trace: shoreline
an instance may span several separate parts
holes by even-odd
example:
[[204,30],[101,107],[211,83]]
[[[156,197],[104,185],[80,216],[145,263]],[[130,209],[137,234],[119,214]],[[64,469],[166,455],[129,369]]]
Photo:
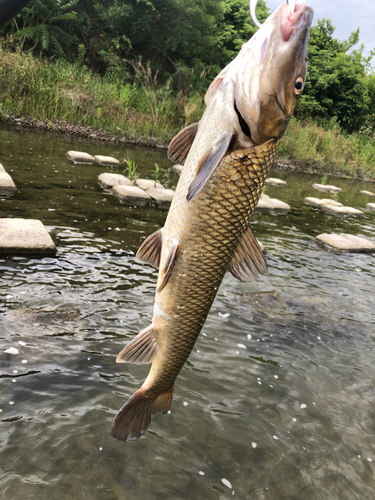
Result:
[[[20,127],[38,132],[47,132],[60,137],[68,136],[77,139],[81,139],[86,142],[125,144],[133,145],[161,150],[167,150],[169,142],[163,141],[159,141],[151,137],[146,139],[142,137],[136,139],[132,139],[120,134],[114,134],[101,130],[96,130],[89,126],[83,126],[65,122],[58,120],[39,120],[28,118],[22,118],[12,115],[7,116],[0,116],[0,124],[4,124],[16,128]],[[329,171],[322,166],[316,165],[306,168],[294,160],[278,157],[276,157],[272,166],[274,168],[282,170],[317,175],[327,175],[337,178],[352,179],[369,182],[375,182],[375,180],[367,176],[351,176]]]

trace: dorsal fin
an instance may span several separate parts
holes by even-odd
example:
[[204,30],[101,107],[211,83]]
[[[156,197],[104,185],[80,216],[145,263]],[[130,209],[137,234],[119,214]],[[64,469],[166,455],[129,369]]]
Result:
[[138,251],[137,250],[136,258],[146,263],[148,263],[158,268],[159,268],[161,252],[162,250],[162,241],[163,227],[147,237],[141,245]]
[[115,362],[127,362],[137,364],[146,364],[152,362],[157,353],[157,345],[155,337],[155,326],[152,324],[141,332],[131,341],[124,348],[118,355]]
[[191,148],[193,142],[197,133],[198,129],[199,121],[198,123],[194,123],[188,126],[183,129],[173,138],[168,147],[168,158],[177,163],[184,165],[187,156]]
[[229,266],[229,270],[233,276],[243,282],[250,281],[254,279],[261,274],[265,274],[267,271],[267,264],[262,251],[256,239],[250,226],[249,226],[241,237],[235,253],[233,256]]
[[220,163],[223,157],[227,152],[234,135],[233,133],[228,131],[222,134],[215,142],[212,147],[204,156],[199,164],[197,173],[195,178],[189,187],[187,196],[187,200],[190,201],[199,193],[211,176]]
[[166,264],[164,272],[162,274],[162,280],[159,286],[156,291],[159,293],[163,290],[167,283],[175,261],[177,254],[177,252],[179,245],[177,241],[173,246],[170,255]]

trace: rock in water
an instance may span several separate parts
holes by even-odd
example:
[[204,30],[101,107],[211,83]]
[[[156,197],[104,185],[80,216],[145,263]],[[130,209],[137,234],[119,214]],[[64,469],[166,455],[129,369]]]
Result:
[[316,242],[325,249],[328,250],[342,252],[347,252],[370,253],[375,252],[375,244],[369,240],[362,237],[355,236],[350,234],[325,234],[318,235],[315,239]]
[[147,192],[136,186],[117,185],[112,188],[113,194],[118,197],[121,203],[130,205],[134,205],[143,206],[147,203],[151,201],[151,199]]
[[312,186],[313,188],[323,192],[339,193],[342,192],[342,189],[332,185],[314,184]]
[[96,160],[95,159],[95,158],[87,153],[83,152],[72,151],[68,151],[67,156],[69,160],[73,161],[74,164],[94,164]]
[[122,174],[104,173],[103,173],[98,176],[98,182],[101,188],[106,189],[110,189],[117,185],[121,185],[134,186],[133,182]]
[[55,244],[47,231],[41,221],[29,219],[17,219],[7,218],[5,219],[0,219],[0,253],[15,254],[55,254],[57,250]]

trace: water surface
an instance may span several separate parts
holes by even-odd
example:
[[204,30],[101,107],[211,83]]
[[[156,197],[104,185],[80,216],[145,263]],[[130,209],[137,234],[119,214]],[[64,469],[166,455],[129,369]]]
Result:
[[[155,162],[162,168],[165,185],[173,188],[178,181],[164,152],[112,145],[88,144],[1,127],[0,132],[0,160],[17,185],[18,191],[9,198],[0,198],[0,217],[38,218],[47,227],[59,250],[55,257],[0,256],[0,336],[1,342],[0,391],[0,489],[3,499],[159,499],[370,500],[374,499],[375,433],[374,367],[375,363],[374,255],[326,253],[315,244],[314,237],[323,232],[346,232],[374,239],[375,214],[367,211],[363,218],[338,219],[302,203],[305,196],[327,197],[310,186],[320,177],[276,171],[270,173],[289,182],[286,188],[267,187],[267,193],[292,205],[289,214],[256,214],[251,222],[255,233],[266,248],[270,273],[251,283],[240,283],[227,274],[194,349],[177,380],[170,415],[155,415],[145,437],[125,444],[110,437],[110,425],[116,412],[142,383],[150,367],[115,363],[116,355],[130,339],[151,322],[157,271],[134,260],[135,252],[145,237],[163,225],[167,212],[152,206],[139,208],[120,205],[117,199],[98,188],[97,176],[108,169],[98,166],[72,165],[64,155],[71,149],[135,160],[143,177],[152,178]],[[359,193],[360,189],[375,190],[372,184],[336,179],[328,180],[344,189],[338,200],[358,209],[371,200]]]

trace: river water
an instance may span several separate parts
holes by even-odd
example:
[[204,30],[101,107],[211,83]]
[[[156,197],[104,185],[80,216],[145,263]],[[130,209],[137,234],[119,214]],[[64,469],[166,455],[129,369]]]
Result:
[[[155,207],[129,208],[99,188],[97,176],[108,169],[98,166],[72,165],[65,156],[70,149],[136,160],[140,176],[152,178],[155,162],[162,170],[162,181],[171,188],[179,181],[164,153],[140,148],[84,143],[0,127],[0,160],[19,188],[13,196],[0,200],[0,217],[38,218],[47,227],[59,250],[55,257],[0,256],[0,420],[0,494],[7,499],[138,499],[373,500],[375,482],[375,358],[374,255],[326,253],[315,244],[314,237],[323,232],[349,233],[374,239],[375,213],[368,212],[361,218],[340,219],[303,204],[304,196],[327,197],[310,187],[319,177],[279,171],[270,173],[289,182],[286,188],[267,187],[267,194],[289,203],[293,209],[287,214],[255,214],[252,224],[255,234],[266,247],[269,273],[250,283],[241,283],[226,275],[197,343],[177,380],[170,414],[154,416],[145,437],[130,443],[119,442],[110,436],[111,421],[119,408],[143,382],[150,367],[115,363],[116,355],[130,339],[151,322],[157,271],[135,260],[135,252],[145,237],[163,225],[167,212]],[[338,201],[362,209],[371,200],[358,191],[375,189],[371,184],[338,179],[328,180],[344,189]]]

